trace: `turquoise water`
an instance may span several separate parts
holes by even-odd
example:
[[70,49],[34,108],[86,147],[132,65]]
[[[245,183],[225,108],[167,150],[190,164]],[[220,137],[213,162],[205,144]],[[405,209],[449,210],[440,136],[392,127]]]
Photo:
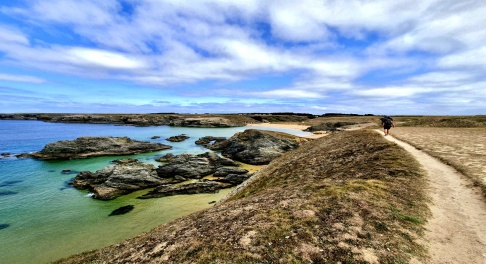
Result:
[[[197,154],[209,151],[194,144],[194,141],[203,136],[222,136],[229,137],[248,128],[187,128],[163,126],[155,127],[140,127],[105,125],[44,123],[39,121],[20,121],[0,120],[0,153],[17,154],[42,150],[45,144],[60,140],[71,140],[81,136],[127,136],[133,139],[163,143],[174,147],[173,149],[150,153],[126,156],[99,157],[86,159],[59,161],[42,161],[31,159],[19,159],[12,157],[0,159],[0,263],[47,263],[63,257],[113,244],[147,231],[159,225],[199,210],[212,206],[209,202],[223,198],[231,189],[223,190],[216,194],[181,195],[156,199],[139,200],[135,198],[147,191],[141,191],[109,201],[99,201],[90,198],[87,191],[77,190],[66,184],[80,171],[89,170],[94,171],[110,165],[113,159],[129,157],[157,165],[155,158],[170,153],[177,154],[186,153]],[[135,205],[135,209],[128,214],[108,217],[114,209],[127,204]],[[165,138],[185,133],[190,139],[177,143],[165,141]],[[303,136],[309,133],[294,130],[267,128]],[[72,170],[71,174],[63,174],[61,170]],[[152,141],[151,136],[162,137]]]

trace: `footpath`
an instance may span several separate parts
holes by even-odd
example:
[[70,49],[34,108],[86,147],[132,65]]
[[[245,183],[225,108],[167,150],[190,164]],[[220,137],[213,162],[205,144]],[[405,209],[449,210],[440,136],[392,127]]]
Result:
[[[431,258],[426,262],[436,264],[457,263],[481,263],[486,264],[486,202],[480,190],[473,187],[469,180],[454,169],[422,151],[389,135],[384,138],[403,148],[414,156],[427,173],[427,180],[429,184],[428,192],[430,199],[429,206],[432,216],[427,220],[425,236],[421,242],[427,249]],[[376,131],[383,134],[381,130]],[[416,260],[411,263],[418,263]]]

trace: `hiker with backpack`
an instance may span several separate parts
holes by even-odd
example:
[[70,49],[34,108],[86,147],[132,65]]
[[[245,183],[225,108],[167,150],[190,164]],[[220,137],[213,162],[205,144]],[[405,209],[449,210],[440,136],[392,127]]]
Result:
[[382,125],[384,129],[384,134],[385,136],[389,135],[389,129],[390,131],[391,127],[395,127],[395,124],[393,118],[389,116],[384,116],[384,117],[380,119],[382,123]]

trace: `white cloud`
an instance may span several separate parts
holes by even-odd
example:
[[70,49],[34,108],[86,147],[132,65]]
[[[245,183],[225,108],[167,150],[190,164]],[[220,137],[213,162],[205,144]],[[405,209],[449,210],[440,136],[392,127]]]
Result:
[[99,66],[110,69],[139,69],[147,67],[143,61],[139,59],[132,58],[123,54],[102,50],[74,47],[76,48],[70,48],[66,50],[67,59],[75,64],[83,64]]
[[32,83],[41,83],[45,82],[45,80],[37,77],[24,75],[20,75],[2,74],[0,72],[0,80],[9,81],[21,82]]
[[0,24],[0,46],[2,46],[6,44],[14,43],[15,44],[28,45],[29,41],[27,37],[23,34],[17,30],[4,27],[3,28]]
[[486,70],[486,62],[482,59],[486,57],[486,45],[476,49],[464,51],[465,52],[460,52],[443,57],[438,61],[438,67],[449,68],[467,67],[471,69],[473,67],[480,67]]
[[105,25],[113,22],[114,15],[120,7],[117,1],[111,0],[96,1],[90,0],[79,1],[75,0],[35,0],[31,2],[31,13],[28,15],[35,15],[37,19],[60,23],[70,23],[80,25]]
[[252,94],[259,97],[264,97],[289,98],[319,98],[324,97],[320,94],[315,92],[313,92],[302,90],[280,89],[268,91],[260,92],[253,92]]

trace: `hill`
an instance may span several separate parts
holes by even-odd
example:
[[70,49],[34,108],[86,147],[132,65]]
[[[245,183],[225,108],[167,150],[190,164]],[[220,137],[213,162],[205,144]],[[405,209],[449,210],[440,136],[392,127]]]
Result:
[[190,215],[118,244],[98,250],[84,253],[61,260],[57,263],[269,263],[405,263],[415,258],[421,260],[426,259],[426,250],[417,242],[423,233],[423,226],[429,212],[426,205],[425,178],[416,160],[405,151],[373,131],[360,130],[336,133],[304,144],[300,147],[281,156],[262,169],[230,197],[211,208]]

